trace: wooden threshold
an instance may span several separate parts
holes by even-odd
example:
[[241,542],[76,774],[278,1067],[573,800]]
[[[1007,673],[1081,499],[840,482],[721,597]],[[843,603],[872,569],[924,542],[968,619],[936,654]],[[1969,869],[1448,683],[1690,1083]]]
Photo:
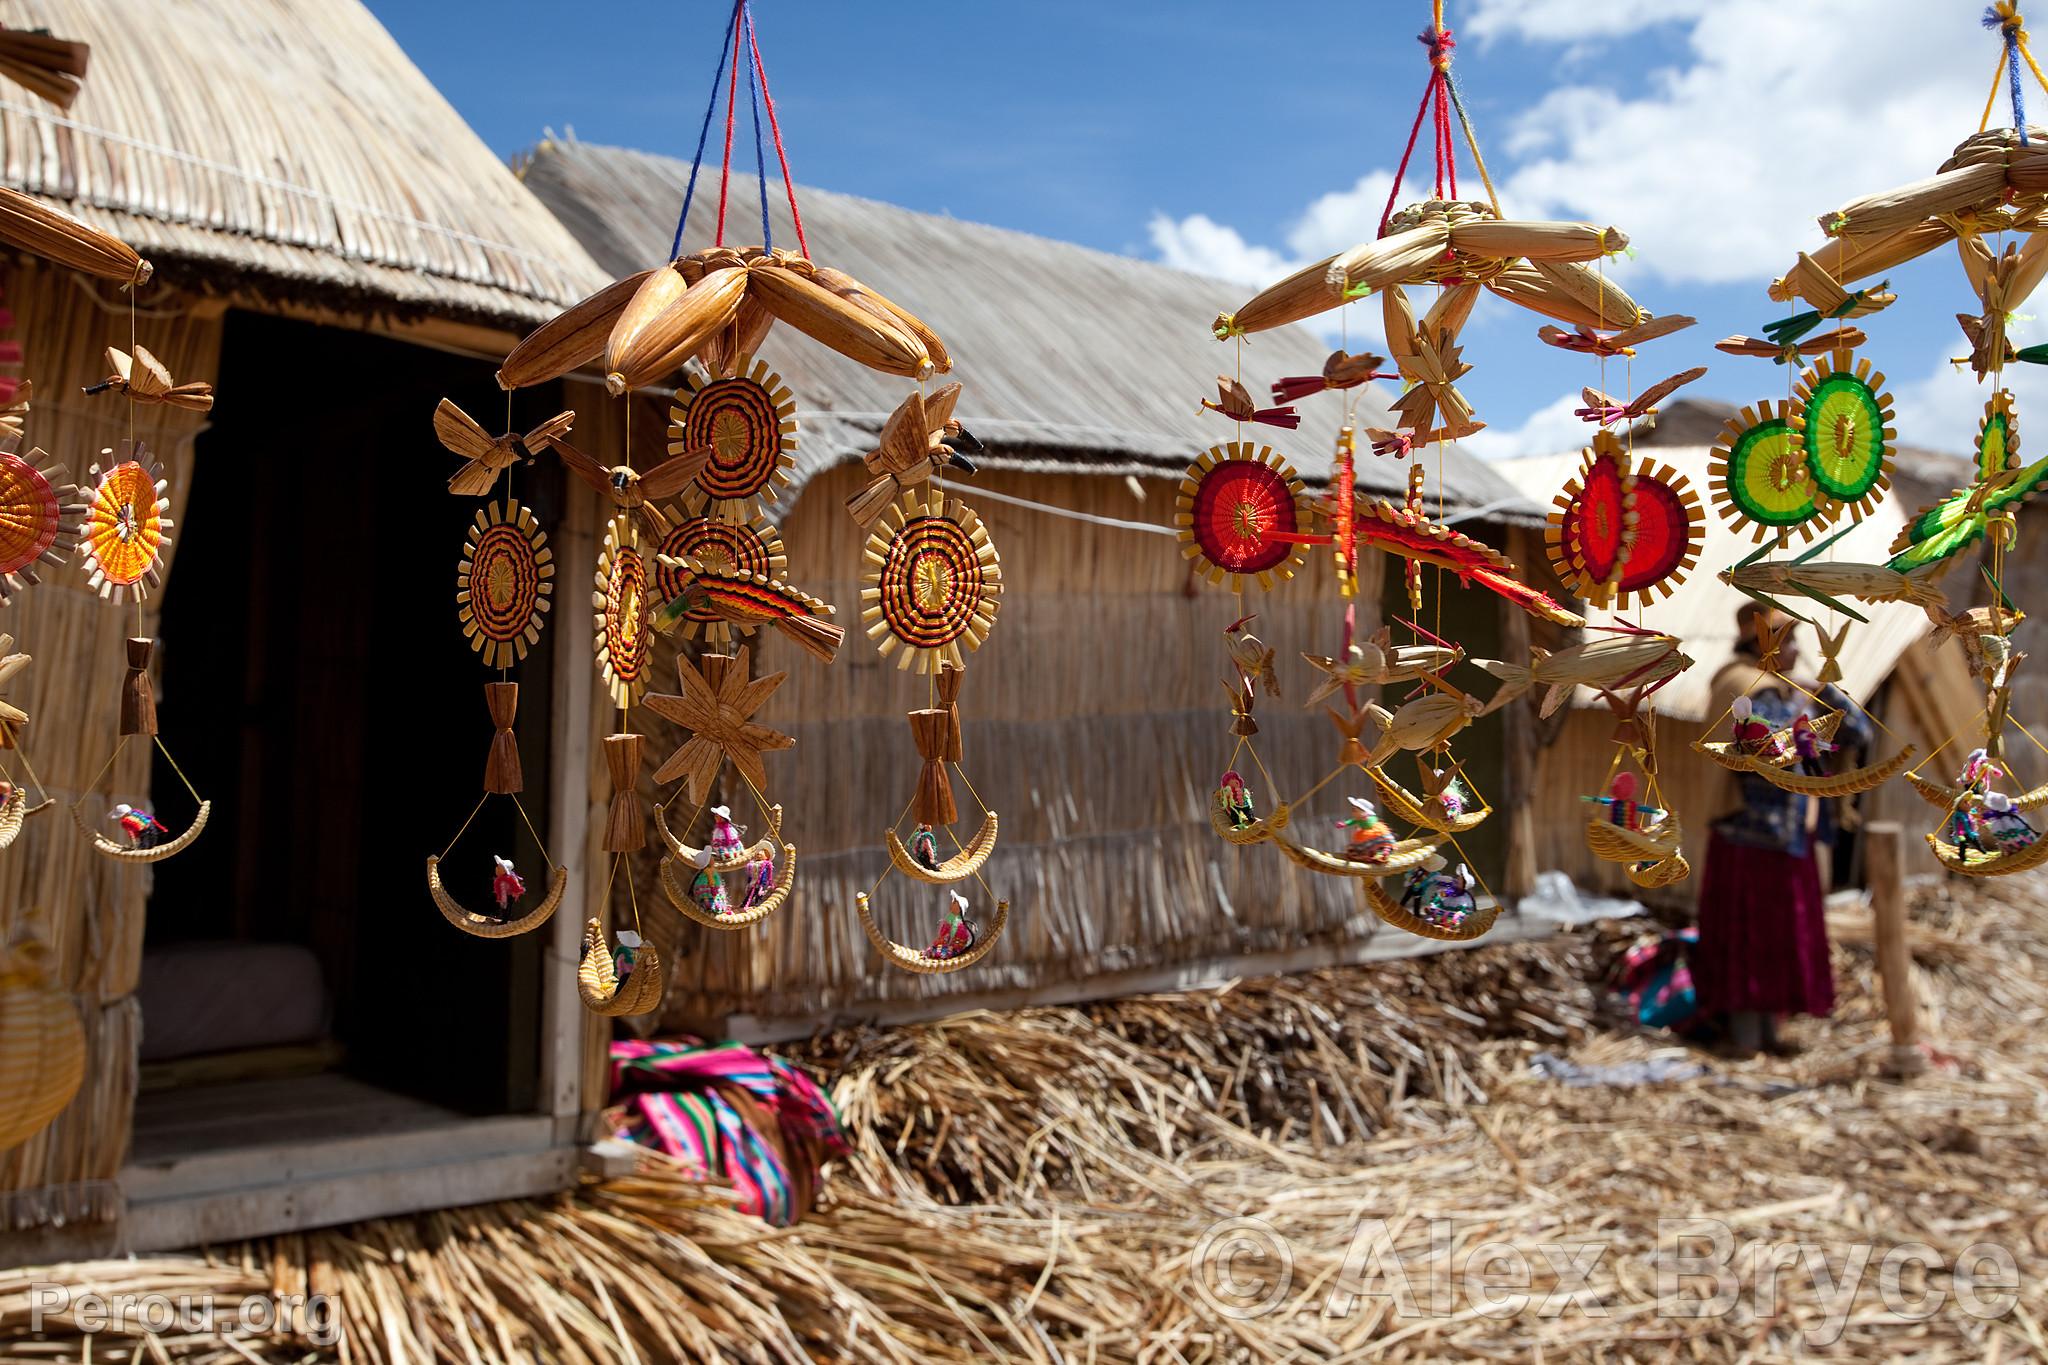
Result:
[[189,1088],[140,1101],[133,1155],[120,1180],[127,1207],[121,1228],[122,1249],[132,1252],[178,1249],[403,1213],[543,1194],[572,1185],[580,1155],[574,1146],[558,1143],[554,1117],[540,1114],[472,1118],[336,1075]]

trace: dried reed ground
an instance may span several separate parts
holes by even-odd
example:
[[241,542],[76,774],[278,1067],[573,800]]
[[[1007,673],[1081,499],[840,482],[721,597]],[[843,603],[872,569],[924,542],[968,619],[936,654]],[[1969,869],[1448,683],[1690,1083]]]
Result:
[[[797,1229],[769,1231],[659,1170],[566,1197],[395,1219],[179,1257],[0,1273],[0,1357],[78,1360],[82,1342],[57,1323],[44,1341],[25,1336],[26,1285],[49,1278],[116,1292],[162,1288],[339,1293],[345,1333],[338,1347],[234,1330],[95,1337],[93,1360],[680,1360],[1042,1361],[2048,1359],[2041,1321],[2048,1224],[2041,1190],[2048,1105],[2048,904],[2033,888],[1995,883],[1922,893],[1911,934],[1930,1035],[1953,1063],[1905,1086],[1881,1078],[1886,1048],[1862,917],[1837,919],[1838,1015],[1790,1030],[1808,1049],[1791,1061],[1712,1062],[1710,1075],[1646,1089],[1570,1088],[1531,1074],[1531,1055],[1547,1048],[1587,1065],[1693,1054],[1599,1018],[1594,982],[1629,931],[1617,930],[1078,1009],[1044,1009],[818,1039],[804,1056],[831,1076],[859,1151],[830,1181],[825,1209]],[[1685,1319],[1660,1310],[1655,1263],[1659,1218],[1722,1219],[1737,1243],[1818,1244],[1838,1274],[1852,1245],[1876,1246],[1861,1293],[1841,1304],[1832,1334],[1812,1267],[1791,1261],[1773,1306],[1738,1252],[1739,1303],[1725,1315]],[[2020,1291],[1983,1291],[1997,1318],[1962,1313],[1953,1298],[1921,1323],[1894,1318],[1871,1281],[1890,1246],[1925,1242],[1944,1263],[1980,1241],[2011,1251]],[[1287,1291],[1266,1313],[1233,1320],[1204,1299],[1192,1261],[1205,1228],[1237,1216],[1260,1219],[1293,1248]],[[1513,1244],[1529,1264],[1537,1307],[1486,1317],[1454,1273],[1435,1302],[1430,1271],[1491,1240]],[[1376,1259],[1358,1279],[1339,1273],[1362,1220],[1382,1218],[1422,1313],[1404,1317]],[[1604,1247],[1561,1312],[1540,1312],[1540,1300],[1589,1243]],[[1238,1256],[1238,1289],[1258,1291],[1277,1264]],[[1908,1290],[1952,1288],[1940,1271],[1908,1276]]]

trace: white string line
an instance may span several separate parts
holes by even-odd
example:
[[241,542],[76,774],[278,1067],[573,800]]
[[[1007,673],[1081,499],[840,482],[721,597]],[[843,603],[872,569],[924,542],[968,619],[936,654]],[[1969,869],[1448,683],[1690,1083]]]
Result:
[[952,489],[953,494],[970,503],[986,500],[1004,503],[1058,517],[1111,528],[1174,537],[1180,533],[1173,528],[1155,524],[1130,521],[1053,506],[987,489],[955,484]]
[[[505,243],[389,210],[340,198],[322,190],[282,180],[143,139],[105,129],[1,98],[0,109],[240,180],[250,184],[306,198],[333,208],[407,226],[427,233],[508,254],[545,267],[566,278],[570,271],[560,261]],[[99,204],[88,198],[77,201],[95,208],[173,222],[186,221],[172,216],[115,204]]]

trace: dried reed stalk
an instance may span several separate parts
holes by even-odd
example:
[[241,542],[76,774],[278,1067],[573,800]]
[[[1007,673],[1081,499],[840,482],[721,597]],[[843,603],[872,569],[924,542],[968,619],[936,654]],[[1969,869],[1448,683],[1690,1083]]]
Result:
[[625,310],[655,270],[649,270],[620,279],[571,306],[526,336],[510,352],[496,374],[501,388],[510,390],[541,383],[560,377],[603,356],[608,338]]
[[131,247],[109,234],[91,227],[41,201],[8,187],[0,187],[0,240],[29,253],[82,272],[130,286],[148,282],[154,268]]

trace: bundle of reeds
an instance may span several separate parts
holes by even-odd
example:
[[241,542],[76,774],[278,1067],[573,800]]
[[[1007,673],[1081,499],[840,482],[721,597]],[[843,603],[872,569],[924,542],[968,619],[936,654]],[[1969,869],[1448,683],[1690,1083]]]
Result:
[[[1929,1026],[1954,1052],[1909,1086],[1892,1082],[1866,911],[1837,912],[1838,1016],[1800,1026],[1801,1057],[1714,1065],[1705,1075],[1659,1083],[1562,1085],[1549,1074],[1686,1061],[1665,1040],[1603,1023],[1595,984],[1635,930],[1610,925],[1555,939],[1075,1008],[973,1014],[897,1031],[849,1030],[816,1039],[802,1054],[829,1073],[857,1154],[828,1183],[825,1207],[797,1227],[770,1231],[651,1155],[635,1175],[561,1198],[448,1211],[171,1256],[0,1274],[0,1340],[9,1359],[80,1359],[85,1345],[62,1314],[28,1338],[29,1286],[50,1279],[97,1291],[317,1292],[337,1296],[343,1339],[332,1347],[243,1325],[148,1337],[137,1323],[92,1341],[93,1360],[295,1361],[970,1361],[1593,1360],[1794,1358],[1815,1349],[1831,1303],[1812,1277],[1767,1259],[1735,1258],[1736,1312],[1676,1317],[1656,1297],[1664,1219],[1713,1218],[1758,1247],[1923,1245],[1946,1267],[1983,1242],[2009,1251],[2021,1286],[2048,1272],[2048,1248],[2039,1241],[2048,975],[2048,903],[2023,883],[1922,893],[1907,933]],[[2023,1358],[2039,1349],[2028,1300],[1986,1318],[1948,1310],[1902,1325],[1867,1276],[1831,1325],[1841,1359],[1883,1358],[1907,1339],[1922,1359]],[[1202,1245],[1205,1232],[1229,1219],[1255,1219],[1287,1244],[1289,1291],[1243,1317]],[[1487,1313],[1459,1273],[1434,1283],[1485,1242],[1508,1242],[1527,1263],[1530,1307]],[[1405,1316],[1391,1284],[1355,1278],[1361,1228],[1410,1276],[1421,1310]],[[1232,1268],[1257,1291],[1273,1264],[1243,1257]],[[1950,1293],[1948,1272],[1934,1267],[1907,1286]],[[1577,1282],[1562,1273],[1588,1245],[1601,1249]]]

